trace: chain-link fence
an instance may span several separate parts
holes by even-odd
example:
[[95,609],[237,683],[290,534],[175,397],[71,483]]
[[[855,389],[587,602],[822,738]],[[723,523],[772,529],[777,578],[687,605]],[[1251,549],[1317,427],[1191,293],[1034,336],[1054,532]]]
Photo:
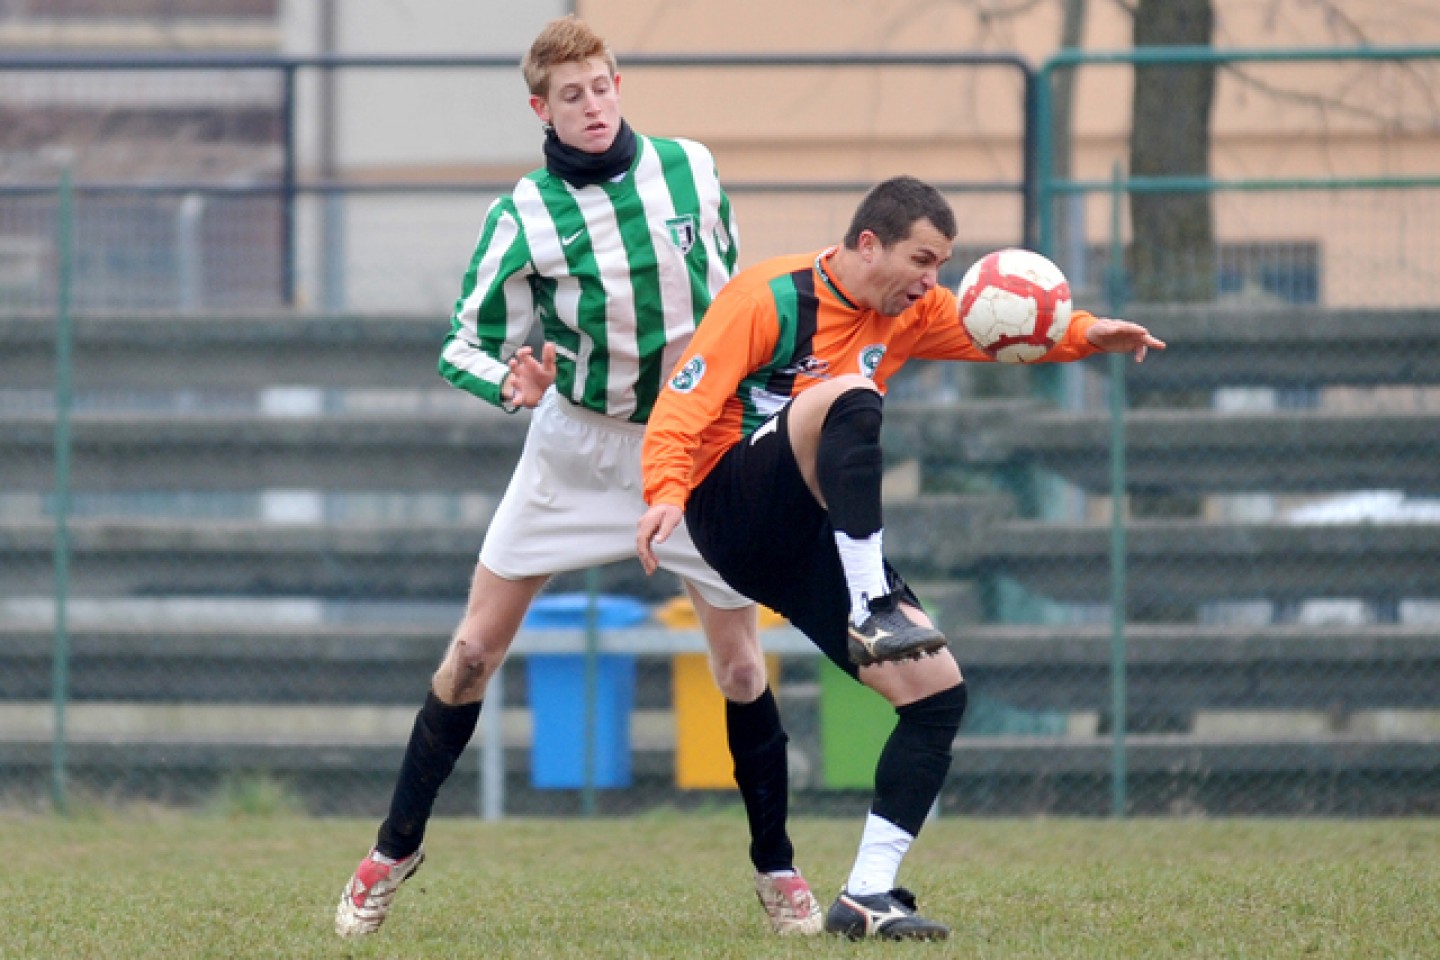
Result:
[[[505,183],[455,181],[437,155],[421,183],[385,179],[389,153],[358,177],[299,161],[327,95],[365,109],[382,142],[438,143],[467,125],[454,116],[386,138],[378,91],[407,76],[418,102],[471,103],[509,59],[468,64],[280,61],[224,67],[3,69],[17,122],[7,124],[0,211],[0,790],[6,803],[41,805],[49,794],[192,804],[273,781],[315,813],[381,813],[416,709],[459,613],[485,524],[517,454],[525,425],[440,384],[432,373],[448,310],[484,208]],[[953,640],[973,693],[941,812],[1400,812],[1436,807],[1440,590],[1434,581],[1437,322],[1436,185],[1393,181],[1262,189],[1212,184],[1214,304],[1126,306],[1172,345],[1137,368],[1091,360],[1063,371],[915,366],[895,388],[887,415],[887,546]],[[558,579],[528,624],[439,809],[453,813],[624,811],[729,798],[719,701],[674,582],[649,580],[630,562]],[[927,91],[952,138],[983,122],[962,106],[980,99],[1015,148],[984,147],[987,176],[943,181],[962,219],[952,284],[979,252],[1016,242],[1033,244],[1030,186],[1058,205],[1080,195],[1089,228],[1052,243],[1086,307],[1125,296],[1111,252],[1129,239],[1107,183],[1027,182],[1027,76],[1010,61],[968,65],[855,60],[847,67],[889,86],[917,66],[972,77]],[[797,811],[856,810],[893,712],[819,663],[806,642],[782,626],[766,633],[790,738]],[[695,131],[743,171],[729,181],[749,259],[834,241],[866,184],[782,179],[746,152],[797,135],[803,150],[836,149],[801,117],[757,93],[748,128]],[[658,57],[646,68],[683,70],[698,83],[773,89],[773,73],[840,71],[835,61],[689,63]],[[900,148],[875,178],[927,161]],[[504,166],[505,144],[473,141],[461,145]],[[1110,404],[1125,410],[1122,445],[1115,446]],[[975,94],[993,72],[1007,98]],[[349,70],[367,73],[363,91],[344,85]]]
[[[384,809],[412,719],[460,612],[486,522],[518,454],[526,425],[444,385],[433,372],[451,305],[488,203],[538,160],[536,124],[526,110],[515,57],[466,59],[46,58],[0,62],[7,123],[0,128],[0,798],[26,807],[69,796],[190,804],[276,782],[315,813],[377,813]],[[981,87],[1000,90],[987,112],[1017,136],[962,178],[936,178],[974,213],[973,242],[1023,243],[1031,216],[1023,166],[1029,69],[1011,57],[627,58],[627,114],[641,131],[696,136],[737,161],[728,182],[747,259],[825,244],[841,233],[871,174],[898,173],[961,142],[945,125]],[[711,800],[728,780],[719,702],[673,580],[644,578],[635,562],[558,578],[516,645],[516,657],[489,695],[481,732],[440,802],[446,812],[563,812]],[[829,80],[914,86],[917,71],[929,79],[935,127],[902,131],[917,146],[861,173],[842,167],[798,176],[766,165],[763,145],[780,140],[801,151],[833,151],[831,109],[792,110]],[[808,644],[781,628],[768,634],[796,747],[796,789],[821,791],[818,668]],[[742,121],[675,115],[668,98],[646,102],[644,71],[687,84],[687,103],[741,95],[752,101]],[[573,597],[596,594],[596,636]]]
[[[977,705],[966,731],[996,733],[994,744],[971,742],[974,776],[957,775],[958,793],[979,808],[1089,811],[1352,814],[1433,811],[1440,794],[1434,773],[1440,702],[1434,691],[1440,644],[1440,583],[1432,573],[1440,506],[1431,469],[1440,433],[1437,219],[1440,184],[1433,168],[1406,162],[1415,131],[1434,121],[1423,92],[1434,87],[1440,51],[1221,51],[1197,49],[1062,54],[1041,70],[1041,238],[1097,305],[1146,322],[1170,347],[1138,366],[1115,359],[1047,374],[1039,385],[1050,403],[1038,410],[1006,405],[952,422],[964,449],[930,474],[953,488],[1001,494],[1016,513],[985,525],[968,552],[986,625],[960,635]],[[1115,170],[1110,178],[1053,174],[1047,128],[1049,81],[1058,69],[1117,65],[1129,83],[1163,83],[1175,68],[1216,70],[1213,162],[1229,176],[1122,174],[1137,157],[1132,140],[1082,158],[1090,170]],[[1187,128],[1186,105],[1172,101],[1160,127]],[[1194,216],[1208,225],[1199,243],[1171,220]]]

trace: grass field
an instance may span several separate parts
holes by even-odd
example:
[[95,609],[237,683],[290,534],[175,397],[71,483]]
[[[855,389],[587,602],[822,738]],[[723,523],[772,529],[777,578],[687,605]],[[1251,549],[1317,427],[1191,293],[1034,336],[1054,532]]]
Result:
[[[1440,821],[942,820],[928,825],[900,879],[918,891],[925,912],[954,926],[952,940],[942,944],[852,944],[831,938],[786,943],[769,936],[751,892],[742,815],[725,812],[704,815],[654,814],[631,819],[475,821],[437,820],[430,833],[430,861],[403,890],[388,924],[377,936],[351,945],[331,933],[332,902],[373,834],[375,823],[286,817],[235,819],[161,813],[61,818],[0,815],[0,958],[438,958],[443,957],[762,958],[906,955],[979,958],[1372,958],[1440,956]],[[827,905],[848,869],[859,827],[856,820],[800,820],[792,826],[802,865]]]

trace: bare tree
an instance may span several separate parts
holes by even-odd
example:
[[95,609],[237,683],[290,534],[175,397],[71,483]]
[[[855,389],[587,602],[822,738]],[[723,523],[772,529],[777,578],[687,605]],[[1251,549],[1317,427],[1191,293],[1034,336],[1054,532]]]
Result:
[[[1132,240],[1129,261],[1133,298],[1149,302],[1188,302],[1213,300],[1215,293],[1215,234],[1209,192],[1134,193],[1130,197]],[[1215,68],[1213,64],[1177,66],[1146,66],[1135,69],[1130,146],[1130,176],[1206,176],[1209,170]],[[1134,7],[1134,47],[1211,45],[1214,29],[1213,0],[1140,0]]]
[[[1076,68],[1058,69],[1053,75],[1051,127],[1052,175],[1059,179],[1069,179],[1073,170],[1073,125]],[[1061,261],[1072,279],[1083,278],[1085,241],[1083,217],[1076,215],[1084,197],[1068,197],[1060,198],[1054,209],[1054,234],[1060,247]],[[1081,48],[1088,0],[1062,0],[1062,25],[1059,46],[1061,50]]]

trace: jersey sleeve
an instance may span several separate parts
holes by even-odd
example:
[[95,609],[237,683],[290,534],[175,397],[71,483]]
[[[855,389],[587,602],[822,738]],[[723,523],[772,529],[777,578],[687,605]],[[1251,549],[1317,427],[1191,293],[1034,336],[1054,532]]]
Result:
[[1088,342],[1086,334],[1097,318],[1089,312],[1078,308],[1072,311],[1072,315],[1064,337],[1052,349],[1042,356],[1038,362],[1048,363],[1055,362],[1067,362],[1082,359],[1100,351]]
[[739,237],[738,224],[729,198],[722,185],[720,189],[720,199],[716,240],[717,247],[720,249],[727,276],[733,276],[736,271],[739,253]]
[[[710,307],[668,381],[662,389],[647,424],[642,450],[643,494],[648,505],[666,503],[684,507],[689,497],[698,453],[704,440],[714,441],[727,402],[736,396],[744,377],[765,364],[775,349],[779,329],[774,306],[753,294],[726,287]],[[730,441],[739,442],[739,425]]]
[[535,312],[529,277],[533,271],[528,243],[510,197],[499,198],[490,206],[452,314],[451,327],[443,345],[438,364],[438,373],[453,385],[497,406],[504,406],[501,389],[508,372],[507,360],[525,341],[534,322]]
[[703,144],[687,138],[675,141],[682,145],[686,152],[691,174],[698,190],[702,214],[700,227],[706,235],[703,239],[706,250],[710,253],[706,280],[710,290],[710,299],[735,274],[739,255],[739,234],[734,209],[720,179],[713,153]]
[[989,362],[994,359],[975,345],[960,320],[958,302],[953,292],[945,287],[935,287],[924,306],[925,329],[915,344],[913,356],[919,359],[982,362]]
[[[958,301],[952,292],[945,288],[936,288],[932,301],[926,305],[927,325],[923,334],[918,338],[913,354],[916,358],[960,361],[995,362],[993,358],[974,344],[959,317]],[[1090,312],[1078,308],[1073,310],[1064,338],[1036,362],[1069,362],[1087,357],[1099,351],[1086,340],[1086,334],[1096,319]]]

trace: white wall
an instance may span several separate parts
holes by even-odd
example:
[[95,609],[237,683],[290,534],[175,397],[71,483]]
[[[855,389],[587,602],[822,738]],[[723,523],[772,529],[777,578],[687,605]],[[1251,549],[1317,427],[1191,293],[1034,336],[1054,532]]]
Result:
[[[539,157],[538,123],[526,104],[528,94],[519,73],[519,58],[545,22],[568,12],[570,4],[561,0],[332,0],[335,20],[335,53],[354,55],[459,55],[506,56],[511,64],[491,70],[342,70],[336,76],[335,158],[339,169],[351,174],[372,171],[377,175],[415,165],[449,167],[501,163],[530,164]],[[289,54],[319,53],[322,0],[284,0],[281,6],[282,47]],[[320,123],[318,85],[312,70],[301,73],[297,133],[302,167],[315,165],[319,156]]]
[[[333,0],[335,55],[454,55],[505,56],[506,66],[483,70],[349,69],[335,71],[332,160],[335,177],[355,181],[474,181],[481,166],[493,178],[496,164],[519,173],[541,165],[541,133],[519,70],[520,57],[546,21],[569,12],[570,4],[561,0]],[[328,311],[394,311],[434,313],[442,321],[453,303],[489,198],[470,193],[425,196],[359,195],[328,204],[312,196],[297,207],[297,299],[302,306]],[[299,167],[305,179],[318,179],[321,173],[322,103],[319,70],[304,70],[298,75],[296,136]],[[322,0],[282,0],[281,25],[284,52],[299,55],[321,53]]]

